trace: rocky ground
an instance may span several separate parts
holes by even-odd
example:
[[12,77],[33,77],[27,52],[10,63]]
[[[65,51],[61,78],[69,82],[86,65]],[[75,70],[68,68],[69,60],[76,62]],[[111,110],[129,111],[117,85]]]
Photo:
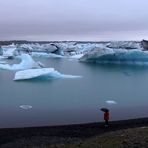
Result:
[[1,129],[0,132],[0,147],[3,148],[38,148],[46,148],[50,147],[57,148],[78,148],[76,147],[85,148],[121,148],[119,147],[127,148],[131,147],[132,148],[144,148],[148,147],[148,118],[144,118],[142,119],[138,119],[122,121],[111,122],[109,127],[105,127],[103,123],[80,124],[80,125],[57,126],[47,127],[22,128],[8,129]]

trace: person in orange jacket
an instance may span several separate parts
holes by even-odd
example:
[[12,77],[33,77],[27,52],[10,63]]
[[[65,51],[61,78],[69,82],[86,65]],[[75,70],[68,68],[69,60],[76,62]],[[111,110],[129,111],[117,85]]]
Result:
[[109,116],[109,111],[105,111],[104,114],[105,126],[108,126],[109,124],[109,118],[110,114]]

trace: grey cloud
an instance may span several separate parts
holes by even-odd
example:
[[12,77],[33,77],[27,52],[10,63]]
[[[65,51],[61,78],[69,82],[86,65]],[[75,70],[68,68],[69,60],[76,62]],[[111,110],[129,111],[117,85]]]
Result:
[[[102,38],[105,39],[105,33],[107,38],[112,35],[108,35],[111,31],[112,33],[116,32],[121,37],[120,32],[145,32],[144,37],[148,36],[147,32],[148,28],[148,18],[147,20],[148,13],[147,9],[148,5],[148,1],[146,0],[99,0],[27,0],[23,1],[17,0],[0,0],[0,39],[14,37],[20,38],[24,37],[28,37],[33,39],[41,37],[46,36],[47,40],[53,36],[57,37],[57,40],[62,38],[69,38],[68,36],[76,38],[81,38],[88,35],[88,38],[92,39],[99,34],[102,35]],[[114,37],[114,35],[111,36]]]

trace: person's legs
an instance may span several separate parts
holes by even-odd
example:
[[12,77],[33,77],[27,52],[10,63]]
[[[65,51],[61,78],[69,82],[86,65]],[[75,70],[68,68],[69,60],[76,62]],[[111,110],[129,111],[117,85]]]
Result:
[[108,125],[108,120],[105,120],[105,125],[108,126],[109,124]]

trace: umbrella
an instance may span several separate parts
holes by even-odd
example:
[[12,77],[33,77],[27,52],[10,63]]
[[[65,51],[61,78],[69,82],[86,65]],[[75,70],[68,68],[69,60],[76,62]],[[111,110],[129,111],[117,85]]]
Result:
[[108,112],[110,110],[106,108],[101,108],[100,110],[104,112]]

